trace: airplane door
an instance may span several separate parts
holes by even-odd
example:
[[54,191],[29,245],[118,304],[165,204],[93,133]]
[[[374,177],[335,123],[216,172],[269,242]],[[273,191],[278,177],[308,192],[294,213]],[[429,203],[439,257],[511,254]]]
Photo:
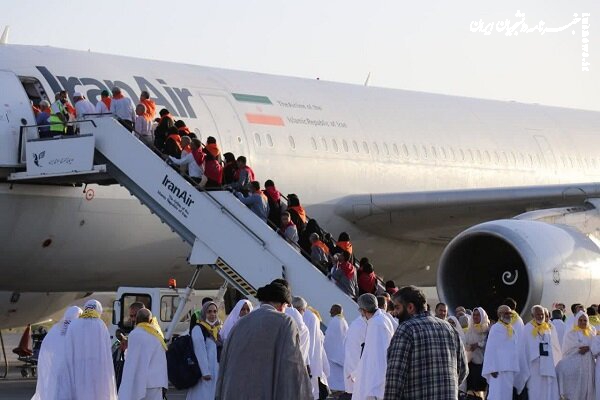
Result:
[[203,98],[217,126],[217,129],[223,142],[221,147],[224,152],[232,152],[237,157],[241,155],[249,156],[248,152],[249,150],[244,129],[236,112],[227,98],[217,95],[202,95]]
[[27,95],[24,88],[19,79],[14,73],[4,70],[0,70],[0,167],[5,166],[15,166],[19,164],[18,153],[20,126],[25,125],[31,125],[35,124],[35,118]]

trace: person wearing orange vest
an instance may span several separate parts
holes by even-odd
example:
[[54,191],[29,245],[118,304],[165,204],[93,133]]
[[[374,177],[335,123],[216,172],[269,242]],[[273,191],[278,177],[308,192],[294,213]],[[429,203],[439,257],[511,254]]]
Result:
[[146,112],[145,110],[144,116],[148,121],[152,121],[154,119],[156,110],[156,106],[155,102],[151,99],[148,91],[142,91],[140,95],[140,104],[143,104],[146,108]]
[[161,109],[159,113],[160,117],[158,124],[154,132],[154,144],[160,151],[164,152],[166,139],[168,135],[168,129],[174,126],[174,120],[170,113],[168,109]]
[[207,143],[203,150],[206,156],[205,161],[205,174],[208,179],[206,187],[209,188],[220,188],[222,184],[223,174],[223,168],[221,162],[220,151],[216,143],[216,139],[213,137],[207,137]]
[[311,249],[311,260],[320,270],[326,274],[330,273],[329,272],[329,268],[331,263],[330,258],[330,253],[329,249],[320,239],[319,235],[317,233],[313,233],[310,235]]
[[253,171],[247,164],[247,160],[245,156],[239,156],[237,159],[238,168],[234,176],[235,182],[231,185],[233,189],[239,191],[243,193],[248,191],[250,182],[255,181],[255,176]]
[[236,195],[241,202],[246,205],[261,219],[262,219],[266,224],[269,212],[269,207],[267,198],[265,194],[261,191],[260,187],[260,183],[256,181],[251,181],[249,187],[250,191],[249,196],[245,197],[240,193],[236,191]]
[[178,129],[180,136],[191,136],[191,132],[184,121],[182,120],[176,120],[174,124]]
[[168,135],[165,141],[164,153],[175,158],[180,158],[182,149],[181,141],[181,137],[176,127],[172,126],[167,131]]
[[308,220],[304,209],[301,205],[298,196],[294,194],[288,194],[288,204],[287,211],[290,213],[292,220],[297,227],[299,234],[303,232],[306,226]]

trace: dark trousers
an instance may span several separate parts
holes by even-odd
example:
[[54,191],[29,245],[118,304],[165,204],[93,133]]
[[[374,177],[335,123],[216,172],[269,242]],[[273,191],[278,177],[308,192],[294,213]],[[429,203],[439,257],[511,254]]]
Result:
[[131,120],[119,119],[117,120],[127,129],[131,132],[134,130],[134,126],[132,121]]

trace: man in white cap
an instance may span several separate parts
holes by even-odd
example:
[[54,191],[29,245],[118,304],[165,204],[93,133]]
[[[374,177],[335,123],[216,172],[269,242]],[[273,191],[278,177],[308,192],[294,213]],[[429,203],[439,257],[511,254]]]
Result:
[[369,293],[361,295],[358,299],[358,304],[360,313],[367,321],[367,328],[363,351],[358,366],[356,373],[356,379],[352,399],[362,400],[373,399],[383,399],[384,395],[386,379],[387,359],[387,351],[391,340],[394,334],[394,329],[392,324],[389,320],[378,307],[377,298],[372,294]]
[[73,306],[66,309],[62,319],[53,326],[45,337],[42,343],[38,359],[37,370],[38,374],[36,388],[36,392],[31,400],[58,399],[70,398],[69,386],[65,384],[69,379],[65,356],[65,339],[70,323],[81,315],[82,311],[79,307]]
[[69,373],[70,399],[103,400],[117,400],[114,370],[111,353],[111,344],[109,332],[104,322],[100,319],[102,312],[102,306],[98,301],[92,299],[85,303],[84,310],[80,318],[72,321],[67,332],[65,343],[65,356]]
[[120,400],[163,400],[163,389],[168,388],[166,353],[166,345],[161,331],[151,323],[153,314],[147,308],[142,308],[137,312],[135,329],[128,335],[128,347],[121,384],[118,394]]
[[360,315],[352,321],[348,328],[344,342],[344,359],[343,370],[344,376],[345,392],[352,394],[354,391],[354,384],[356,380],[356,372],[362,351],[362,346],[365,342],[367,325],[366,321],[362,315]]

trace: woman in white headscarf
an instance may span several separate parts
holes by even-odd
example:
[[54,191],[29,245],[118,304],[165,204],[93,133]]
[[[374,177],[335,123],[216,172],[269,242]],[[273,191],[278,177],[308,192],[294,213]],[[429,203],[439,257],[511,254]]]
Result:
[[226,340],[231,330],[239,320],[241,318],[248,314],[253,310],[253,306],[249,300],[243,299],[244,300],[239,300],[225,321],[221,330],[221,336],[224,342]]
[[565,333],[562,349],[563,357],[556,367],[560,395],[565,398],[571,400],[593,400],[595,396],[594,383],[594,362],[591,350],[593,335],[593,330],[589,323],[588,317],[583,311],[579,311],[576,315],[573,324],[568,332]]
[[469,374],[467,378],[467,389],[478,392],[485,391],[487,386],[487,381],[482,376],[482,370],[484,358],[484,354],[490,323],[487,313],[483,308],[478,307],[473,310],[472,316],[469,321],[469,326],[465,334],[464,340],[464,344],[468,362],[469,370]]
[[81,315],[82,311],[79,307],[73,306],[66,309],[63,318],[54,325],[43,339],[38,359],[37,370],[38,374],[36,388],[36,392],[31,400],[60,399],[70,397],[69,388],[65,383],[69,381],[68,372],[65,362],[64,352],[65,337],[71,321],[77,318]]
[[199,364],[202,376],[197,384],[189,389],[186,396],[186,400],[212,400],[215,398],[216,386],[218,378],[219,359],[222,346],[222,339],[220,333],[222,325],[218,318],[218,307],[215,302],[209,301],[202,306],[202,310],[194,313],[190,326],[193,345],[195,354]]

